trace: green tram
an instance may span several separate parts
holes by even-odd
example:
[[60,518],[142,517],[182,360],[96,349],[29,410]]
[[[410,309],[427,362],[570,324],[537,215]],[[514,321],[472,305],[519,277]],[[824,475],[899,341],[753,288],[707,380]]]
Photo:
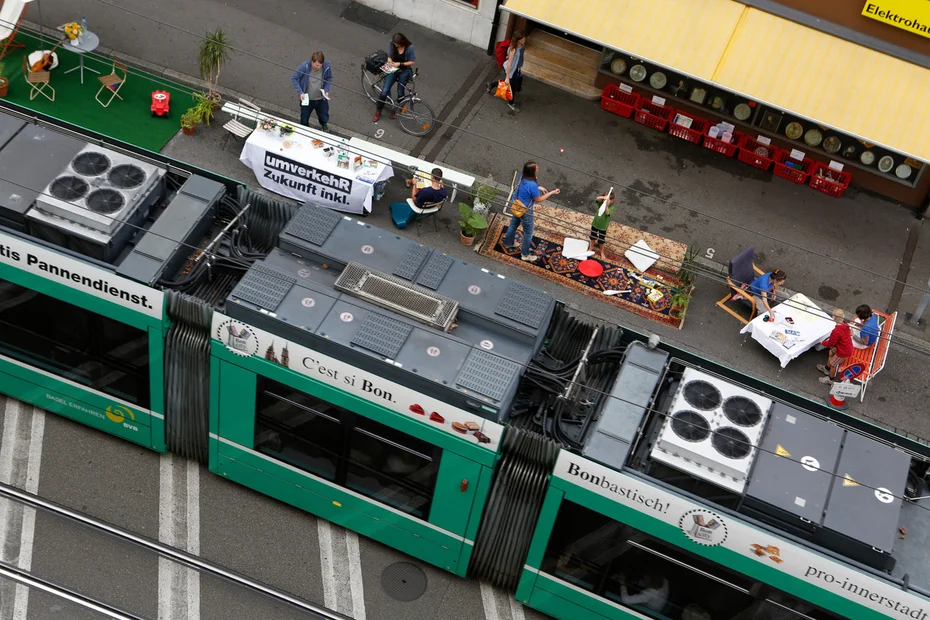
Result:
[[510,590],[518,600],[557,618],[761,619],[766,618],[928,618],[930,578],[924,547],[930,537],[926,495],[929,447],[631,330],[591,322],[543,292],[341,214],[307,204],[299,208],[253,193],[237,183],[162,156],[12,113],[0,113],[0,392],[157,451],[171,451],[207,463],[212,472],[380,541],[463,577],[473,576]]

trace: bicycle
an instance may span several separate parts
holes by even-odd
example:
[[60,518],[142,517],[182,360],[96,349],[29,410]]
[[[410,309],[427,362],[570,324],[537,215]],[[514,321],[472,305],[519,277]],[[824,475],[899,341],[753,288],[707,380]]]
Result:
[[[398,117],[402,130],[409,134],[422,137],[427,135],[434,129],[436,116],[431,106],[419,98],[417,94],[415,81],[418,74],[418,69],[414,69],[411,77],[404,90],[405,95],[395,102],[389,92],[386,99],[386,105],[395,111]],[[369,73],[364,62],[361,65],[361,81],[362,89],[371,101],[377,103],[387,74],[382,71],[377,75]]]

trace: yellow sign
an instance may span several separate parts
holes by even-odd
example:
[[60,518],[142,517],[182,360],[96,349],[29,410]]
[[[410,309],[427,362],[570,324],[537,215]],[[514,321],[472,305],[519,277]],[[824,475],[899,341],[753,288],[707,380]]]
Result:
[[856,487],[860,485],[847,473],[844,477],[842,484],[842,486],[847,487]]
[[930,0],[873,0],[865,2],[861,15],[919,35],[930,38]]
[[134,421],[134,413],[128,408],[121,405],[112,405],[107,407],[106,412],[105,412],[108,419],[115,423],[122,423],[127,417]]
[[778,444],[776,448],[775,453],[777,456],[784,457],[790,457],[791,455],[784,447],[779,444]]

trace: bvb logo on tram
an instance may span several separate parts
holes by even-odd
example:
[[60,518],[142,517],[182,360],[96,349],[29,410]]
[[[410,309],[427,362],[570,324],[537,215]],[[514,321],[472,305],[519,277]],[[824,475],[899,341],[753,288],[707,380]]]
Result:
[[115,423],[123,423],[127,417],[131,420],[135,422],[134,414],[130,409],[122,405],[111,405],[107,407],[105,412],[108,419]]

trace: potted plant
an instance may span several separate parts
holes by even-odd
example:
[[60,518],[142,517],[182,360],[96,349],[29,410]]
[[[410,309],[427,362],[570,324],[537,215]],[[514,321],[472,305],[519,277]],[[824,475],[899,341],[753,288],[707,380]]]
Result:
[[222,29],[218,28],[212,32],[207,30],[200,44],[198,52],[199,60],[199,68],[201,76],[205,81],[207,86],[206,97],[215,104],[219,102],[220,96],[217,91],[221,68],[229,56],[229,43]]
[[285,137],[295,134],[295,129],[292,125],[285,123],[280,125],[279,129],[281,137]]
[[690,302],[692,285],[687,288],[678,287],[672,289],[670,314],[675,318],[682,319]]
[[199,113],[196,107],[192,107],[185,111],[181,117],[180,122],[182,128],[182,132],[186,135],[193,135],[195,128],[199,122]]
[[216,102],[211,98],[209,93],[193,93],[192,97],[195,105],[191,108],[197,111],[198,118],[198,122],[204,122],[209,126],[214,115]]
[[461,230],[460,234],[461,238],[461,243],[466,246],[471,246],[474,242],[477,235],[482,231],[488,228],[488,223],[486,218],[481,213],[476,213],[472,207],[465,203],[459,203],[460,220],[459,222]]
[[266,117],[261,119],[259,123],[259,128],[264,131],[268,133],[274,133],[278,126],[275,120]]
[[473,208],[475,212],[480,214],[485,215],[489,212],[494,200],[500,193],[495,187],[479,183],[475,186],[474,201]]

